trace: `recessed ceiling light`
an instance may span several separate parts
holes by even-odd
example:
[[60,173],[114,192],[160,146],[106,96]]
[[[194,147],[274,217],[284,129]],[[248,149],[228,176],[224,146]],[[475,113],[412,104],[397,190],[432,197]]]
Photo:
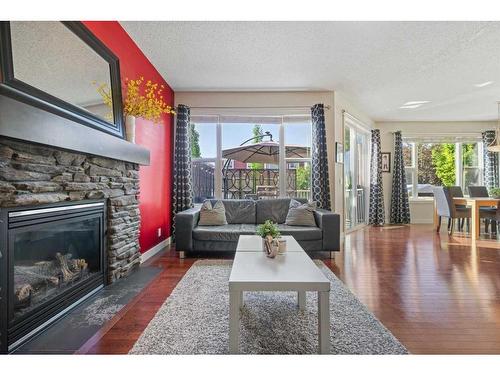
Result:
[[431,102],[429,101],[410,101],[405,103],[404,102],[403,106],[418,105],[416,104],[420,105],[425,104]]
[[492,81],[487,81],[485,82],[476,84],[473,86],[480,88],[490,85],[494,82]]
[[423,104],[416,104],[412,105],[404,105],[398,108],[405,109],[414,109],[419,107]]

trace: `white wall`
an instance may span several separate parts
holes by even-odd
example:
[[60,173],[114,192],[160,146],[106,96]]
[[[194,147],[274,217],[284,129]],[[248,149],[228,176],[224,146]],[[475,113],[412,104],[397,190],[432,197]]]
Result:
[[[394,153],[393,136],[394,131],[401,130],[404,137],[405,132],[415,135],[420,134],[428,136],[433,134],[440,134],[447,133],[451,134],[470,133],[479,133],[485,130],[495,129],[497,123],[484,121],[482,122],[378,122],[374,125],[381,130],[381,148],[382,152],[391,152],[391,162],[393,162]],[[433,223],[433,200],[410,200],[411,224]],[[384,200],[386,211],[386,222],[390,217],[390,204],[392,184],[392,173],[383,173]]]
[[[332,209],[343,217],[343,164],[335,164],[335,142],[343,142],[343,124],[342,111],[344,110],[356,117],[370,127],[374,125],[373,121],[369,118],[355,105],[353,101],[341,93],[329,91],[302,91],[298,92],[176,92],[175,97],[176,104],[183,104],[193,107],[231,107],[308,106],[320,103],[330,106],[330,110],[325,110],[325,119],[329,165],[330,188],[332,203]],[[199,110],[193,109],[191,113],[201,113],[208,114],[220,112],[220,110]],[[265,114],[265,110],[261,110],[257,113],[252,109],[252,114]],[[276,114],[276,109],[266,111]]]

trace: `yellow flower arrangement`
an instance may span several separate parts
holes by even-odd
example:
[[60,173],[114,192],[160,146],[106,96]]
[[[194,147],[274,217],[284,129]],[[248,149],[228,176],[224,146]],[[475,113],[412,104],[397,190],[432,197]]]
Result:
[[145,119],[150,120],[156,123],[160,120],[162,114],[175,114],[175,113],[171,106],[167,105],[164,100],[162,93],[165,87],[149,80],[145,82],[145,87],[143,86],[144,82],[144,77],[141,77],[135,80],[125,79],[126,85],[126,96],[124,102],[124,109],[125,115],[131,115],[137,117],[141,117]]

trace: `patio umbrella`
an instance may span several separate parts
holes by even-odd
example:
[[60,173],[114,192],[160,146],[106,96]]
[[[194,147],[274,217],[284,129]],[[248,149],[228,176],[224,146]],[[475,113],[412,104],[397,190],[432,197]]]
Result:
[[[256,163],[279,164],[279,143],[271,141],[265,141],[267,142],[262,142],[240,146],[233,148],[222,150],[222,158],[230,159],[247,163]],[[291,145],[285,145],[285,158],[305,158],[310,157],[310,148],[305,146]]]

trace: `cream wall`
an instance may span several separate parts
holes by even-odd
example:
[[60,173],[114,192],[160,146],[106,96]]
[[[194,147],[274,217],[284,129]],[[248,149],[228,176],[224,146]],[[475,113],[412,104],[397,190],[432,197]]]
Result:
[[[340,92],[326,91],[302,91],[300,92],[176,92],[175,99],[176,104],[184,104],[191,107],[264,107],[311,106],[318,103],[323,103],[331,108],[325,111],[325,119],[327,143],[327,149],[329,164],[330,190],[333,210],[341,215],[343,220],[343,164],[335,164],[335,142],[343,142],[343,122],[342,111],[344,110],[355,116],[371,128],[374,123],[352,101]],[[277,109],[257,111],[251,108],[248,113],[256,114],[277,113]],[[221,110],[199,110],[193,108],[192,113],[215,114]],[[243,111],[238,108],[239,113]]]
[[[415,135],[420,134],[428,136],[433,134],[441,134],[448,133],[452,134],[469,133],[479,133],[485,130],[495,129],[496,122],[482,122],[378,122],[374,125],[381,130],[381,148],[382,152],[391,152],[391,162],[393,162],[394,151],[393,142],[393,131],[401,130],[404,137],[405,132]],[[433,223],[433,203],[432,199],[428,200],[410,200],[411,223],[416,224],[429,223]],[[390,205],[392,182],[392,174],[383,172],[384,199],[386,215],[386,220],[388,223],[390,216]]]

